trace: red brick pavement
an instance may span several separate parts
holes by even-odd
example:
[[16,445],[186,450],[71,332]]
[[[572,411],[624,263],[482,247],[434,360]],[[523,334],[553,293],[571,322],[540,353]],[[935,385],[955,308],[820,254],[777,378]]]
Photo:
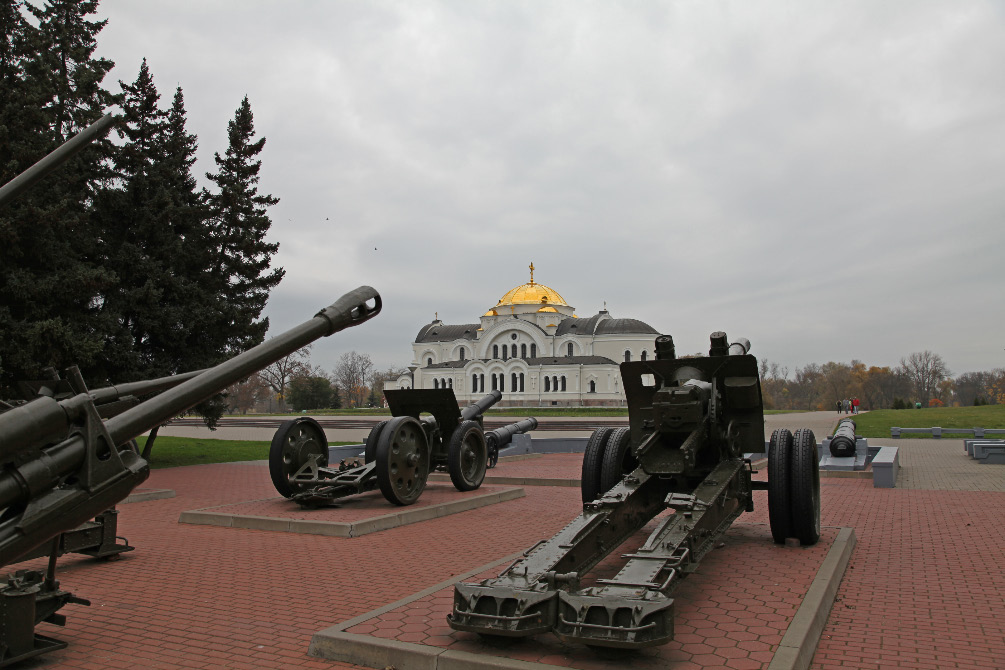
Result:
[[[525,486],[527,497],[354,539],[177,524],[180,511],[275,496],[263,463],[235,463],[153,471],[147,487],[175,489],[176,498],[122,505],[119,530],[138,548],[117,561],[103,562],[71,555],[61,558],[59,576],[64,588],[93,601],[91,608],[69,605],[61,611],[69,617],[65,630],[43,623],[38,631],[69,641],[71,647],[45,656],[25,667],[96,668],[344,668],[349,666],[311,658],[306,653],[311,634],[528,547],[564,526],[580,510],[579,493],[575,488]],[[824,525],[854,527],[858,542],[812,668],[1005,668],[1005,579],[1001,568],[1005,545],[1005,493],[874,489],[868,480],[822,479]],[[578,477],[581,457],[570,453],[499,464],[496,475]],[[758,492],[755,513],[741,517],[741,523],[766,522],[766,495]]]

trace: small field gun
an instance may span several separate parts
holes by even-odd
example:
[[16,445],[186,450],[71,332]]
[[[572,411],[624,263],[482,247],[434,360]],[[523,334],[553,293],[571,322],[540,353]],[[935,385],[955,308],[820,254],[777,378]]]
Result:
[[429,473],[434,470],[446,470],[458,491],[470,491],[480,487],[490,460],[490,444],[494,444],[496,460],[499,446],[516,434],[536,427],[536,419],[530,419],[486,433],[483,429],[483,413],[502,398],[502,392],[495,390],[461,410],[452,389],[405,389],[384,391],[393,418],[376,424],[371,430],[364,445],[364,465],[355,465],[344,461],[335,467],[328,467],[328,442],[323,430],[315,419],[303,417],[283,423],[273,438],[270,450],[270,474],[278,492],[304,506],[312,507],[332,504],[337,499],[379,488],[383,496],[392,504],[412,505],[424,490]]
[[[673,638],[673,589],[689,573],[743,511],[753,511],[753,489],[768,488],[772,535],[779,543],[792,536],[809,545],[819,538],[819,485],[816,444],[812,431],[775,431],[769,447],[769,483],[752,481],[750,463],[742,454],[764,450],[763,410],[756,358],[748,354],[749,342],[741,339],[730,344],[724,332],[715,332],[708,357],[676,358],[670,336],[656,338],[656,360],[622,363],[621,372],[629,410],[629,428],[595,430],[586,447],[582,469],[582,513],[551,539],[540,541],[499,576],[476,584],[456,583],[453,611],[447,618],[452,628],[491,636],[522,637],[551,631],[564,641],[601,647],[640,648],[667,643]],[[622,556],[628,560],[612,579],[597,579],[585,589],[581,585],[589,570],[666,509],[672,510],[639,548]]]
[[485,433],[485,437],[488,449],[488,468],[494,468],[498,462],[499,454],[500,449],[510,444],[515,435],[526,433],[537,428],[538,422],[536,418],[528,418],[521,421],[513,423]]

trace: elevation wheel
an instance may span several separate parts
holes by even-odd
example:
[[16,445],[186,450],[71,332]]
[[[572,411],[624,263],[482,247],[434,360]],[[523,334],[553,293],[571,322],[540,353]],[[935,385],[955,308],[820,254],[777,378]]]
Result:
[[375,454],[377,483],[382,493],[389,502],[398,505],[410,505],[418,499],[424,489],[430,468],[429,448],[422,426],[418,420],[409,416],[402,416],[391,419],[380,433]]
[[496,467],[499,459],[499,447],[497,441],[493,438],[486,437],[487,457],[487,463],[486,467],[489,469]]
[[768,451],[768,507],[770,528],[774,542],[782,544],[790,534],[791,526],[791,508],[789,478],[789,468],[793,439],[792,433],[787,429],[775,429],[770,437]]
[[609,437],[602,459],[600,483],[600,494],[605,493],[615,486],[621,480],[624,475],[633,471],[638,467],[638,463],[631,450],[631,443],[630,428],[623,427],[614,430]]
[[373,426],[366,439],[364,447],[364,462],[369,463],[375,460],[377,444],[381,433],[389,421],[385,420],[379,422]]
[[313,456],[317,456],[317,465],[324,468],[328,463],[328,442],[323,430],[316,420],[308,417],[302,417],[283,423],[274,435],[270,446],[269,457],[269,468],[272,481],[277,491],[287,499],[305,487],[291,483],[291,479]]
[[801,545],[811,545],[816,543],[820,536],[820,493],[819,458],[815,436],[812,430],[804,428],[796,431],[793,438],[790,465],[791,535],[799,539]]
[[448,450],[448,469],[451,480],[457,490],[462,491],[469,491],[477,489],[483,482],[487,466],[488,452],[484,434],[479,423],[473,420],[468,420],[461,423],[454,431],[449,439]]
[[581,478],[581,489],[582,499],[584,503],[590,502],[596,499],[601,492],[601,473],[604,453],[608,441],[613,431],[610,427],[602,427],[595,430],[589,439],[585,449]]

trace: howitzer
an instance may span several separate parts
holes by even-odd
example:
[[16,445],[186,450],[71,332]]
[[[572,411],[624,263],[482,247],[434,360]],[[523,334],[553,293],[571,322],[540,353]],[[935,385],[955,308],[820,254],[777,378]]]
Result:
[[[601,647],[638,648],[664,644],[673,638],[673,591],[743,511],[753,511],[753,489],[768,488],[772,533],[779,542],[793,534],[807,545],[819,538],[819,486],[815,441],[811,431],[777,431],[770,440],[776,468],[769,467],[769,483],[751,481],[751,465],[742,454],[763,450],[763,410],[757,364],[745,339],[730,344],[723,332],[712,333],[709,356],[676,359],[672,339],[663,335],[656,339],[656,361],[623,362],[621,372],[629,410],[629,428],[595,430],[587,444],[582,469],[583,512],[551,539],[540,541],[498,577],[475,584],[456,583],[453,611],[447,618],[452,628],[491,636],[522,637],[551,631],[565,641]],[[596,579],[593,586],[580,587],[589,570],[667,508],[672,511],[637,549],[622,557],[629,559],[612,579]]]
[[[317,339],[367,321],[381,312],[381,298],[375,290],[365,285],[345,295],[310,320],[215,367],[179,382],[157,380],[88,393],[78,378],[79,392],[63,399],[45,395],[0,414],[0,510],[0,566],[16,562],[46,542],[111,508],[149,476],[149,464],[129,446],[134,438]],[[4,594],[6,603],[24,595],[23,608],[8,609],[0,621],[4,649],[0,665],[41,653],[54,647],[42,636],[29,637],[34,623],[44,620],[60,624],[64,618],[54,613],[66,602],[84,602],[59,589],[54,577],[56,551],[54,547],[47,576],[34,572],[13,581]],[[122,391],[134,395],[150,388],[150,384],[167,389],[150,400],[117,407],[115,415],[103,422],[98,407],[123,400]]]
[[[344,462],[329,468],[327,439],[320,425],[313,418],[303,417],[285,422],[274,436],[270,450],[270,474],[278,492],[302,505],[311,507],[334,504],[337,499],[379,488],[386,499],[395,505],[410,505],[418,499],[424,489],[430,472],[437,469],[448,471],[455,488],[463,492],[480,488],[489,460],[487,434],[483,434],[483,412],[501,399],[502,392],[495,390],[461,410],[452,389],[406,389],[384,391],[393,419],[379,422],[371,429],[364,446],[364,465]],[[495,439],[501,438],[506,428]]]

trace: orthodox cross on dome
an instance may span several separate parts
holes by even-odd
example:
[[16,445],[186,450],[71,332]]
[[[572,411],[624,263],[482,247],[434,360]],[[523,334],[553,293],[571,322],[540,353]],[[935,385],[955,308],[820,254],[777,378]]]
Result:
[[534,270],[534,265],[532,261],[529,266],[530,272],[530,284],[534,284],[534,280],[533,276]]

